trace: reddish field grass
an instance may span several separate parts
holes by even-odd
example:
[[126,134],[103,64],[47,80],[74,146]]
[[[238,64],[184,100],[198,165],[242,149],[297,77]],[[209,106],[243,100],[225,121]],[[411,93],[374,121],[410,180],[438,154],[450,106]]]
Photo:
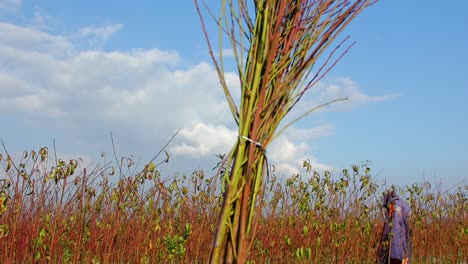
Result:
[[[222,199],[220,192],[222,179],[206,176],[201,170],[189,175],[161,176],[153,164],[146,166],[142,173],[138,173],[132,166],[114,169],[109,165],[81,168],[77,161],[52,161],[44,149],[37,154],[28,153],[17,163],[2,155],[0,178],[0,263],[204,263],[208,261],[215,223]],[[262,202],[263,210],[257,219],[256,238],[251,247],[249,263],[374,263],[383,223],[383,211],[380,204],[383,191],[392,188],[412,206],[410,223],[413,231],[413,263],[462,263],[468,261],[468,228],[467,185],[459,186],[447,192],[426,182],[400,188],[380,186],[373,182],[367,165],[354,166],[333,177],[328,171],[319,176],[306,164],[303,175],[295,175],[283,180],[273,174],[267,183]]]

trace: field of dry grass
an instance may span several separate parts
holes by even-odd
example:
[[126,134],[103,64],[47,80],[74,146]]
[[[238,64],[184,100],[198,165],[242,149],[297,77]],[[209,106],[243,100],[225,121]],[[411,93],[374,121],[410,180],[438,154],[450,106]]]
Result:
[[[14,161],[5,153],[0,159],[0,263],[207,263],[216,220],[221,204],[222,179],[197,171],[190,175],[162,176],[153,162],[138,171],[133,165],[119,167],[108,164],[82,168],[77,160],[65,161],[52,159],[45,148],[37,152],[25,153],[21,160]],[[249,263],[374,263],[383,222],[383,212],[379,203],[385,189],[393,188],[412,205],[411,222],[413,233],[413,263],[461,263],[468,260],[468,219],[467,186],[458,186],[447,193],[427,182],[404,187],[379,186],[373,181],[367,164],[352,166],[337,176],[329,173],[317,174],[305,161],[303,174],[282,178],[273,174],[267,182],[261,203],[263,208],[255,230],[256,238],[251,246]]]

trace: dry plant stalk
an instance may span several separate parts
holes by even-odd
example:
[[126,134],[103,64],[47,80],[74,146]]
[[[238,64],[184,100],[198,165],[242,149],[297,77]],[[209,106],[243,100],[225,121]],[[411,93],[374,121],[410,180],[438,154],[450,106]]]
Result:
[[[314,65],[342,30],[366,7],[373,4],[376,0],[228,0],[221,0],[220,16],[215,16],[203,0],[194,0],[208,45],[210,54],[219,76],[220,82],[237,125],[239,136],[228,157],[225,173],[226,188],[224,192],[224,200],[217,224],[211,252],[211,263],[232,262],[245,263],[255,234],[256,216],[260,211],[260,202],[265,175],[266,161],[265,151],[269,144],[290,125],[298,119],[317,109],[334,102],[347,99],[341,98],[315,107],[279,130],[280,123],[308,90],[321,79],[346,52],[353,45],[351,44],[337,56],[333,55],[348,38],[344,39],[336,48],[330,50],[322,65],[316,70],[312,71]],[[239,107],[234,100],[224,77],[223,42],[226,35],[236,60],[241,90]],[[200,5],[204,5],[219,27],[219,57],[216,57],[208,35]]]

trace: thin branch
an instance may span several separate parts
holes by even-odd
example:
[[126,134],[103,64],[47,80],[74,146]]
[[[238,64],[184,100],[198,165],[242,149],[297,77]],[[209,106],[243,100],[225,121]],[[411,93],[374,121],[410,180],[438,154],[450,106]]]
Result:
[[58,162],[56,148],[55,139],[53,139],[53,143],[54,153],[56,167],[58,164]]
[[111,134],[111,140],[112,146],[114,157],[119,169],[120,174],[119,176],[119,180],[121,180],[123,176],[122,167],[122,163],[119,163],[116,152],[115,147],[113,135],[112,131]]
[[[171,137],[166,143],[159,151],[148,163],[148,164],[152,162],[157,158],[158,158],[160,154],[164,151],[166,154],[166,159],[162,162],[157,165],[159,165],[163,163],[164,162],[168,162],[170,157],[170,156],[165,150],[173,140],[178,134],[179,133],[181,129],[179,128]],[[145,168],[139,173],[141,174],[146,173],[148,169],[146,165]]]
[[283,133],[285,129],[289,127],[293,124],[297,122],[299,120],[303,118],[309,114],[319,109],[329,105],[336,102],[348,100],[348,98],[339,98],[319,105],[309,110],[293,120],[293,121],[290,122],[281,129],[280,129],[278,133],[276,133],[273,137],[273,139],[278,137],[281,133]]
[[10,161],[12,165],[15,169],[17,171],[19,171],[17,167],[11,158],[11,156],[7,150],[5,145],[2,139],[0,139],[0,141],[2,144],[4,150],[7,155],[8,158],[8,156],[10,157]]

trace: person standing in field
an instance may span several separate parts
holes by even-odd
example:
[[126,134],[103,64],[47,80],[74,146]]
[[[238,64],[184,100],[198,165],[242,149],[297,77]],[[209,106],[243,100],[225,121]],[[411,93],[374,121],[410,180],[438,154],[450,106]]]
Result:
[[384,206],[386,210],[385,215],[385,221],[381,239],[378,251],[378,264],[409,264],[411,261],[411,230],[408,224],[409,213],[411,209],[409,205],[398,196],[393,190],[384,195]]

